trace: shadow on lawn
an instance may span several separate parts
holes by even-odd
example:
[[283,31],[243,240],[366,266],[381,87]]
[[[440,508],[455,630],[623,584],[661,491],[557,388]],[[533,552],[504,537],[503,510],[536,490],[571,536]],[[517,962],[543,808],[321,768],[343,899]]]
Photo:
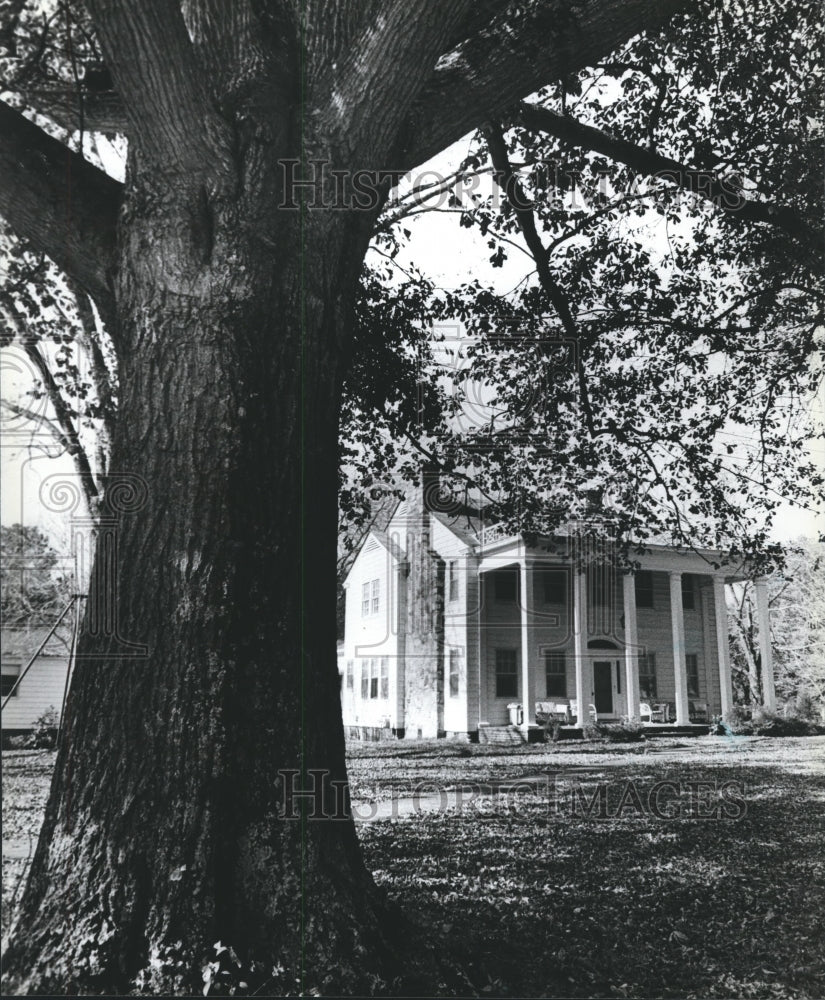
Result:
[[[825,900],[821,843],[825,781],[779,773],[772,767],[733,766],[700,770],[745,783],[746,814],[737,820],[660,819],[636,816],[601,820],[548,815],[541,803],[487,820],[441,814],[425,815],[397,824],[378,823],[360,831],[368,862],[378,881],[421,926],[430,928],[441,954],[452,956],[443,973],[443,995],[614,997],[819,997],[823,995],[825,942],[820,919]],[[699,767],[679,768],[686,779],[699,777]],[[642,791],[653,775],[634,776]]]

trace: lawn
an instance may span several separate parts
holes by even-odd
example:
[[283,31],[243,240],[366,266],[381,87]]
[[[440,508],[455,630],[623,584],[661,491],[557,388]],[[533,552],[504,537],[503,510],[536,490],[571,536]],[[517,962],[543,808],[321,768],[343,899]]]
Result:
[[[437,944],[443,957],[439,995],[590,997],[823,997],[825,988],[825,737],[785,739],[707,737],[685,741],[661,740],[638,745],[569,744],[499,748],[435,742],[350,745],[352,794],[367,862],[379,884]],[[25,847],[41,816],[53,755],[18,751],[3,753],[4,928],[8,920],[11,895],[25,865]]]

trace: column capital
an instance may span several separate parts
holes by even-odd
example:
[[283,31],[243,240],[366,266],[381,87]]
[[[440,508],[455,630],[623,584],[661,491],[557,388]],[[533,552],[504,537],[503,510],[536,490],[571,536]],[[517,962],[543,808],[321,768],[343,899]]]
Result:
[[667,571],[671,579],[676,578],[680,578],[684,575],[682,570],[675,570],[671,569]]

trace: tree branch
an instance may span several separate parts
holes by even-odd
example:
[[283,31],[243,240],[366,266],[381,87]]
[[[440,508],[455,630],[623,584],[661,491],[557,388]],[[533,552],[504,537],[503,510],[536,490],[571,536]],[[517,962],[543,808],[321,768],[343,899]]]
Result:
[[811,248],[822,245],[821,234],[814,232],[793,208],[746,199],[741,191],[709,171],[687,167],[675,160],[582,123],[572,118],[532,104],[524,103],[520,107],[520,119],[524,126],[533,132],[542,132],[581,148],[588,149],[628,166],[637,173],[656,177],[710,201],[718,209],[745,221],[765,224],[777,227]]
[[568,353],[575,368],[581,403],[591,440],[598,436],[584,366],[582,338],[563,288],[556,282],[550,267],[549,257],[537,229],[533,211],[518,178],[513,169],[507,151],[502,128],[498,125],[492,125],[484,129],[493,164],[496,170],[496,180],[502,186],[518,222],[526,243],[535,262],[540,284],[550,300],[560,319],[568,342]]
[[229,127],[215,110],[208,81],[196,56],[179,4],[165,0],[87,0],[87,6],[94,22],[106,60],[126,109],[131,133],[156,170],[179,169],[200,177],[205,173],[215,174],[231,163],[231,144]]
[[116,408],[112,375],[107,364],[101,344],[101,335],[96,322],[91,301],[84,291],[69,278],[68,285],[75,299],[75,305],[80,322],[80,329],[77,334],[79,343],[88,351],[90,359],[92,379],[98,399],[103,435],[106,451],[114,437],[116,417]]
[[116,91],[91,91],[86,88],[78,89],[75,85],[64,84],[56,86],[26,88],[20,95],[30,107],[38,113],[48,117],[63,128],[71,132],[79,130],[82,124],[85,131],[91,133],[100,133],[110,136],[129,133],[129,124],[123,103]]
[[397,150],[397,164],[408,170],[433,156],[491,117],[496,117],[543,86],[598,61],[620,43],[644,30],[657,31],[675,14],[695,6],[697,0],[622,0],[618,3],[607,0],[587,0],[579,4],[533,0],[528,4],[515,4],[472,37],[443,55],[430,79],[413,106]]
[[116,229],[122,186],[102,171],[46,133],[4,102],[0,101],[0,212],[20,237],[50,257],[59,268],[76,280],[93,299],[110,329],[114,328],[111,319],[114,313],[112,278],[115,265]]

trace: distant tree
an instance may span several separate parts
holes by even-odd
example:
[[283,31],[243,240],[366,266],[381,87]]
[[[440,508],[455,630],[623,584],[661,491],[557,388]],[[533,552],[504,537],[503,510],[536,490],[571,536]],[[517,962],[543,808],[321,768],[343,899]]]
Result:
[[[825,715],[825,544],[807,539],[800,539],[788,547],[784,568],[769,575],[768,584],[774,674],[778,705]],[[753,586],[748,583],[736,586],[728,603],[731,644],[731,662],[736,699],[743,703],[757,704],[761,697],[761,665],[754,591]]]
[[5,413],[28,423],[34,433],[46,432],[51,454],[54,445],[71,458],[88,515],[97,518],[115,425],[117,398],[117,383],[114,354],[91,299],[81,286],[62,274],[45,254],[31,252],[5,229],[0,230],[0,252],[4,259],[4,279],[0,289],[0,347],[14,345],[23,353],[31,375],[29,384],[20,385],[17,400],[7,394],[0,404]]
[[60,558],[47,537],[37,526],[14,525],[0,527],[0,608],[3,626],[24,626],[52,623],[67,604],[71,593],[71,579],[59,566]]

